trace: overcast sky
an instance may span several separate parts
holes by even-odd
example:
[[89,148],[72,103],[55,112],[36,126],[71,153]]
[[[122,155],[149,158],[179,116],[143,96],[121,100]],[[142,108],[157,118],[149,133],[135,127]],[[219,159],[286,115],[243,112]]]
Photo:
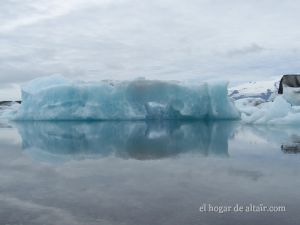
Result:
[[212,78],[229,79],[232,83],[251,80],[263,80],[286,73],[300,73],[300,31],[299,27],[300,15],[300,2],[296,0],[225,0],[78,0],[1,0],[0,11],[0,99],[19,98],[18,85],[36,77],[54,74],[60,74],[77,79],[91,80],[112,79],[123,79],[139,77],[145,77],[153,79],[195,79],[204,80]]

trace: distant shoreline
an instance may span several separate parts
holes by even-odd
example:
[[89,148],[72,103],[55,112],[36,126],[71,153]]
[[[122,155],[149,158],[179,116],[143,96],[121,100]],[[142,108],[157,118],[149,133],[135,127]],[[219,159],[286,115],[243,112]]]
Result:
[[8,105],[14,102],[17,103],[21,104],[22,101],[20,100],[16,100],[18,101],[0,101],[0,105]]

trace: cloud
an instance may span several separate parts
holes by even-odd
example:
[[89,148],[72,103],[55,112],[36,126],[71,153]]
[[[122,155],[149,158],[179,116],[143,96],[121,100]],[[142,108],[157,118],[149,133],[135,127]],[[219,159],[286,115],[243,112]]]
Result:
[[228,55],[231,56],[238,56],[248,54],[255,53],[259,53],[265,50],[264,48],[254,43],[250,45],[243,48],[235,49],[231,51],[229,51]]
[[[174,0],[155,0],[151,1],[139,0],[98,1],[94,0],[40,1],[36,0],[12,1],[5,0],[1,2],[0,15],[0,82],[21,84],[35,77],[50,75],[54,73],[58,73],[69,77],[87,80],[114,79],[129,79],[141,76],[152,79],[199,79],[216,78],[227,79],[232,82],[265,79],[270,76],[279,75],[283,73],[300,71],[299,60],[299,45],[300,33],[297,22],[299,17],[300,4],[293,0],[281,1],[273,1],[269,0],[240,2],[235,0],[224,1],[216,0],[190,0],[186,1]],[[289,16],[283,15],[282,11],[289,11]]]
[[[36,0],[8,1],[4,1],[4,6],[1,11],[6,15],[1,17],[5,19],[0,24],[0,32],[7,32],[12,31],[20,27],[25,26],[33,25],[37,23],[41,22],[45,20],[54,19],[58,17],[66,15],[79,8],[83,8],[87,5],[92,4],[108,3],[111,0],[94,1],[96,0],[63,0],[65,1],[53,0],[50,1],[46,0]],[[6,11],[6,14],[4,10],[8,10],[8,14]],[[8,16],[8,19],[5,20],[6,16]]]

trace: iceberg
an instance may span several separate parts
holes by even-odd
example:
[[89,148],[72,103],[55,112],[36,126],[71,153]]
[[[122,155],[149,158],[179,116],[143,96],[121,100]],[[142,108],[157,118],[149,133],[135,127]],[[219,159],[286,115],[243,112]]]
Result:
[[26,85],[22,87],[22,102],[18,111],[14,116],[14,120],[148,120],[152,119],[159,120],[195,119],[204,120],[235,119],[239,119],[241,115],[227,95],[227,88],[228,84],[226,81],[210,82],[205,82],[197,84],[191,84],[183,82],[150,80],[140,79],[128,81],[111,81],[91,82],[73,81],[58,75],[53,76],[40,78],[33,80]]
[[300,105],[293,105],[283,96],[279,95],[273,100],[275,101],[266,102],[256,105],[250,104],[254,102],[246,99],[242,101],[237,101],[236,106],[241,113],[241,118],[244,123],[253,124],[258,124],[281,125],[300,125]]
[[278,94],[273,97],[271,101],[265,101],[259,98],[248,98],[240,99],[235,101],[235,105],[241,113],[241,118],[244,123],[253,124],[258,124],[281,125],[300,125],[300,88],[296,87],[292,87],[284,86],[283,94]]

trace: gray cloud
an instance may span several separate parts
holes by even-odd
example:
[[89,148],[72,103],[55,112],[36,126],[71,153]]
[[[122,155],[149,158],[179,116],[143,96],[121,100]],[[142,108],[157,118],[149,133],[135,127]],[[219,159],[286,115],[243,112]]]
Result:
[[[300,5],[296,0],[280,1],[273,1],[269,0],[244,2],[233,0],[226,1],[214,0],[189,1],[169,0],[139,1],[135,0],[101,1],[89,0],[47,1],[30,0],[22,1],[13,1],[5,0],[1,2],[0,17],[0,82],[5,83],[13,83],[20,84],[33,78],[58,73],[70,77],[88,80],[96,80],[109,78],[116,79],[124,79],[142,76],[150,78],[169,79],[199,79],[216,78],[227,79],[231,81],[261,79],[289,72],[298,72],[300,31],[297,29]],[[288,12],[288,16],[281,12]]]
[[231,56],[240,56],[246,54],[255,53],[259,53],[265,50],[264,48],[254,43],[250,45],[243,48],[237,49],[235,49],[231,51],[229,51],[228,55]]

